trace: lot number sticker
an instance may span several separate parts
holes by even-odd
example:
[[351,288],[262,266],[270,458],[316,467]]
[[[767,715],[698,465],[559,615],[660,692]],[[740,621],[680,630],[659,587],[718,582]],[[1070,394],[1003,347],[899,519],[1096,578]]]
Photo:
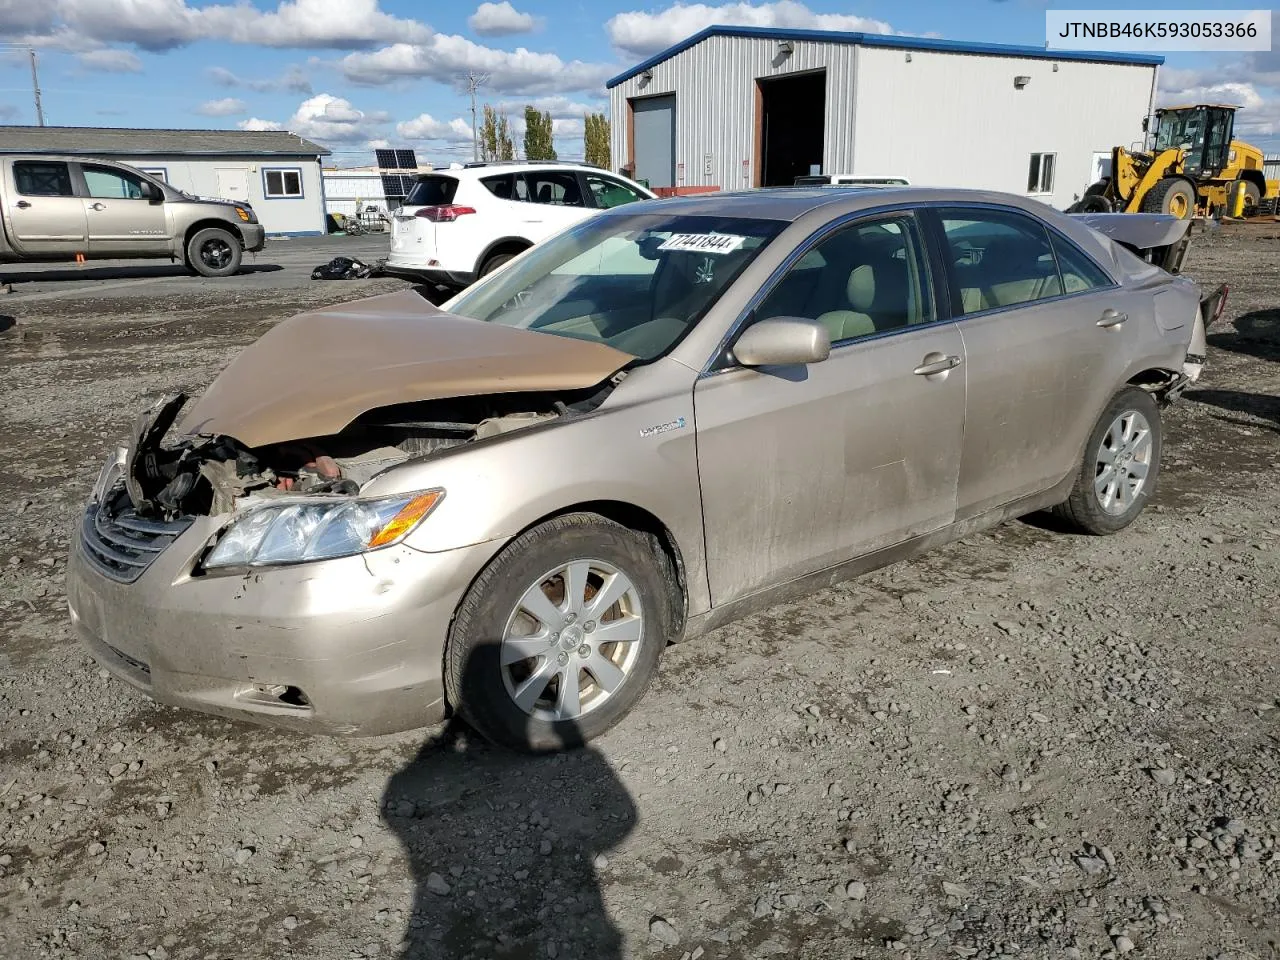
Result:
[[684,251],[717,254],[727,254],[739,249],[745,240],[745,236],[722,234],[674,234],[657,249],[661,251]]

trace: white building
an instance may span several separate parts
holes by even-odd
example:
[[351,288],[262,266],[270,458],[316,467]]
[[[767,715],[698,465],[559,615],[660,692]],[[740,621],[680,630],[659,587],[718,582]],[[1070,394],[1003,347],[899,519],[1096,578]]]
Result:
[[[322,172],[326,209],[326,213],[353,216],[357,213],[357,207],[363,209],[371,205],[389,213],[399,205],[411,187],[415,174],[399,171],[392,173],[386,172],[376,167],[358,167],[354,168],[324,168]],[[416,173],[430,172],[433,168],[429,165],[418,165]]]
[[129,164],[193,195],[249,202],[269,235],[308,236],[326,233],[321,158],[330,154],[324,147],[284,131],[199,130],[0,126],[0,154],[66,155],[109,159]]
[[856,33],[712,26],[610,80],[613,161],[664,194],[791,184],[797,176],[819,173],[907,176],[915,184],[993,189],[1031,195],[1059,208],[1065,207],[1091,183],[1098,163],[1116,146],[1143,140],[1143,118],[1151,112],[1161,56],[1049,51],[1039,48]]

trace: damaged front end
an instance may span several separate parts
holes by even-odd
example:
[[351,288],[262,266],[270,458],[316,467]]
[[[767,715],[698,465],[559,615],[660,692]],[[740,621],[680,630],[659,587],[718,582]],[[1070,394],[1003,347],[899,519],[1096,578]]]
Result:
[[127,447],[122,447],[102,471],[85,515],[82,537],[87,556],[102,574],[129,583],[197,517],[237,515],[202,560],[201,570],[327,559],[391,545],[403,539],[443,498],[443,491],[431,490],[377,498],[361,498],[360,492],[372,479],[397,466],[595,409],[626,375],[621,372],[595,388],[549,393],[526,392],[414,402],[376,409],[359,416],[337,434],[251,448],[226,435],[194,434],[165,440],[188,398],[182,394],[166,397],[137,419]]

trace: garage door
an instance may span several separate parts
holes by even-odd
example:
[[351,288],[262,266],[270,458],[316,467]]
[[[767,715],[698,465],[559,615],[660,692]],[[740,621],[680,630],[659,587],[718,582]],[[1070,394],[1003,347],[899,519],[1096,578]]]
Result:
[[675,95],[633,99],[635,176],[641,180],[647,180],[651,188],[675,186]]

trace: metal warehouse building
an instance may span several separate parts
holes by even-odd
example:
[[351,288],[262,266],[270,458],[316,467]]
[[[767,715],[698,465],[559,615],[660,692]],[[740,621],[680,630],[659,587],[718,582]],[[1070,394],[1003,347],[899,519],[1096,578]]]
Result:
[[330,150],[286,131],[262,131],[0,126],[0,154],[66,155],[107,159],[126,163],[193,195],[249,202],[269,235],[319,235],[325,233],[325,212],[320,162]]
[[954,42],[911,37],[801,30],[712,26],[610,80],[614,161],[664,194],[793,184],[797,176],[821,173],[906,176],[915,184],[995,189],[1031,195],[1058,208],[1065,207],[1091,183],[1113,147],[1142,141],[1142,121],[1152,110],[1160,56],[1047,51],[1042,48]]

